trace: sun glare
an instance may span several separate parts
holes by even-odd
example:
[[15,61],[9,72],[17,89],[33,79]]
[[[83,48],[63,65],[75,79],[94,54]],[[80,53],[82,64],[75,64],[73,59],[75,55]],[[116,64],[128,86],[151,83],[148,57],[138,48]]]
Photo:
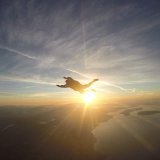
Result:
[[85,103],[90,103],[95,99],[95,95],[94,92],[88,92],[83,95],[83,100],[84,98]]

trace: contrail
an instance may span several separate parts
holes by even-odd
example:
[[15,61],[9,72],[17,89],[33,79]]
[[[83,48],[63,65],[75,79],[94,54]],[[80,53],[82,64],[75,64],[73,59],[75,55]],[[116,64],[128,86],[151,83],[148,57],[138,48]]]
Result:
[[86,78],[93,79],[93,77],[91,77],[82,73],[79,72],[71,69],[66,68],[68,69],[64,69],[66,70],[80,75]]
[[2,80],[15,81],[25,82],[28,83],[26,82],[38,84],[51,85],[56,85],[56,83],[52,82],[47,82],[39,80],[26,78],[16,77],[12,77],[2,76],[4,77],[0,76],[0,78],[4,79]]
[[[129,90],[122,87],[118,85],[113,84],[108,82],[103,81],[99,81],[99,82],[108,86],[112,86],[113,87],[118,88],[123,91],[129,91]],[[74,73],[78,74],[86,78],[92,79],[94,78],[87,75],[71,69],[66,68],[68,69],[64,69]]]
[[0,49],[3,49],[17,54],[25,57],[29,59],[37,60],[39,59],[33,56],[28,55],[24,53],[11,48],[6,47],[2,46],[0,46]]
[[52,82],[39,81],[32,79],[23,79],[19,78],[21,79],[14,79],[22,82],[28,82],[38,84],[51,85],[56,85],[56,83]]

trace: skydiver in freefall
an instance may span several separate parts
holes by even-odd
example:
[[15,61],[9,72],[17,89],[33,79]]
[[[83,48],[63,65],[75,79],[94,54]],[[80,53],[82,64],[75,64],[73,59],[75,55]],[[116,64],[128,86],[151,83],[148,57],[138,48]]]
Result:
[[[65,80],[66,78],[66,84],[62,85],[55,85],[61,88],[70,88],[81,93],[85,93],[86,92],[85,88],[86,89],[91,86],[94,82],[98,81],[98,79],[94,79],[90,82],[87,84],[82,85],[81,83],[77,81],[70,77],[64,77]],[[96,91],[94,90],[92,89],[92,91]]]

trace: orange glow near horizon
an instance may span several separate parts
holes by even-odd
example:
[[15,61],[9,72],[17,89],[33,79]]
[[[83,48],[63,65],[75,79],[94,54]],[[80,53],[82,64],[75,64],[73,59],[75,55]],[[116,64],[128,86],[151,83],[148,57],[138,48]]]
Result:
[[13,97],[0,97],[0,106],[9,105],[17,105],[34,106],[51,105],[56,106],[54,105],[77,104],[87,104],[90,106],[89,104],[95,105],[108,104],[135,104],[139,103],[141,104],[152,103],[157,102],[160,98],[160,93],[158,92],[154,92],[154,94],[150,95],[135,95],[137,94],[127,95],[117,94],[113,95],[96,92],[88,92],[85,94],[80,94],[77,92],[71,92],[71,94],[65,94],[67,93],[60,95],[60,94],[49,96],[31,96],[17,95]]

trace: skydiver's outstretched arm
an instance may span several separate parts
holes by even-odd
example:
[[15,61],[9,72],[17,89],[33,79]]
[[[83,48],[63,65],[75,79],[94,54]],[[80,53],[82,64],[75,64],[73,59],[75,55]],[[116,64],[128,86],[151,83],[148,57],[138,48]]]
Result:
[[95,82],[99,80],[100,79],[95,79],[93,80],[87,84],[83,85],[85,87],[83,88],[88,88],[89,87]]
[[61,88],[67,88],[69,86],[65,85],[55,85]]

